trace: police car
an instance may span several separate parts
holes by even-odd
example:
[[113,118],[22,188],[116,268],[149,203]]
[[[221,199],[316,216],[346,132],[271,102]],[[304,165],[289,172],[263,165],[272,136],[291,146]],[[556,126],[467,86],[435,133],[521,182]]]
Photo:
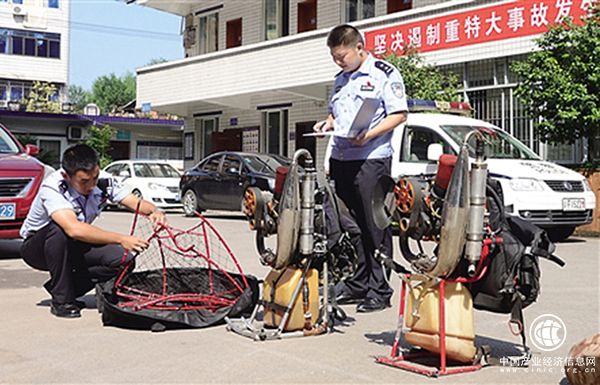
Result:
[[491,124],[464,116],[439,112],[443,111],[457,113],[469,111],[471,107],[466,103],[443,103],[419,100],[408,100],[410,112],[407,122],[395,130],[393,140],[394,153],[392,167],[392,175],[395,179],[403,176],[434,175],[437,168],[437,160],[442,153],[457,154],[466,134],[475,129],[482,131],[488,140],[487,153],[488,173],[500,182],[506,212],[512,215],[521,217],[545,229],[554,241],[565,239],[572,234],[576,226],[591,223],[596,199],[587,181],[581,174],[551,162],[543,160],[525,145],[503,130]]

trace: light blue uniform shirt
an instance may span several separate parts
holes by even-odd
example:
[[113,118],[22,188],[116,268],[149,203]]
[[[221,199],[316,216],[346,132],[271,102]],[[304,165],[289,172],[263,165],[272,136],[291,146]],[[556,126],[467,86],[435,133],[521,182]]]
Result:
[[[372,129],[390,114],[408,111],[403,80],[398,70],[390,64],[382,60],[377,60],[369,54],[367,58],[355,72],[342,72],[337,75],[329,102],[329,111],[335,119],[334,130],[347,131],[350,127],[365,98],[374,98],[379,99],[380,103],[368,129]],[[393,152],[391,141],[393,130],[369,141],[362,146],[354,145],[346,138],[334,136],[331,145],[331,158],[339,160],[359,160],[391,157]]]
[[43,181],[20,231],[21,237],[26,238],[47,225],[51,220],[51,215],[55,212],[62,209],[70,209],[74,210],[80,222],[92,223],[106,205],[108,200],[114,203],[120,203],[130,192],[108,173],[101,171],[99,177],[99,184],[106,183],[105,191],[96,186],[87,197],[79,193],[66,182],[60,169],[52,173]]

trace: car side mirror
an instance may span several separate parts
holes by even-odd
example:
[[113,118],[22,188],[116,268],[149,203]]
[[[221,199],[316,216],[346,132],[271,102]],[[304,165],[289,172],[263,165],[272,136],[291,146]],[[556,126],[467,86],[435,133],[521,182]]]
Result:
[[124,170],[119,173],[119,176],[125,178],[129,178],[130,176],[129,172],[128,172]]
[[433,143],[428,145],[427,152],[427,156],[428,160],[437,162],[438,161],[440,156],[443,155],[443,145],[438,143]]
[[39,154],[40,150],[36,145],[28,144],[25,147],[25,151],[27,155],[34,156]]

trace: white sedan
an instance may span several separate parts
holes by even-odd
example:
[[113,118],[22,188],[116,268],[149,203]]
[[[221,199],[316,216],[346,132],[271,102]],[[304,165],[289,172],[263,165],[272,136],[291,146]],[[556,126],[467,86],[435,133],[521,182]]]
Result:
[[180,180],[180,173],[166,161],[140,160],[124,160],[113,162],[103,169],[112,175],[134,194],[154,203],[158,207],[167,209],[170,208],[181,208],[181,204],[179,184]]

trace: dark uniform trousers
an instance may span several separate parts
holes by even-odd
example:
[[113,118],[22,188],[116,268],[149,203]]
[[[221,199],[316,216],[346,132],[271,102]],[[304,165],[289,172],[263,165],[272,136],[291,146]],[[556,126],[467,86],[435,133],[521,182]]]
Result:
[[[84,294],[94,287],[95,283],[107,281],[117,275],[124,255],[124,249],[118,244],[98,245],[77,241],[69,237],[59,225],[52,221],[50,223],[26,239],[21,248],[21,254],[25,262],[32,267],[39,270],[49,271],[50,279],[44,286],[50,293],[54,302],[59,304],[73,302],[75,298]],[[131,261],[132,257],[129,253],[126,258],[126,262]]]
[[390,299],[393,292],[386,279],[384,269],[374,258],[374,251],[381,247],[384,253],[391,256],[392,248],[392,234],[391,229],[381,230],[375,224],[373,219],[372,200],[374,188],[381,175],[391,175],[391,158],[345,161],[330,159],[330,174],[335,183],[335,191],[348,208],[355,219],[360,229],[360,240],[356,246],[358,257],[358,263],[356,273],[350,278],[345,280],[342,290],[353,296],[370,298],[384,301]]

